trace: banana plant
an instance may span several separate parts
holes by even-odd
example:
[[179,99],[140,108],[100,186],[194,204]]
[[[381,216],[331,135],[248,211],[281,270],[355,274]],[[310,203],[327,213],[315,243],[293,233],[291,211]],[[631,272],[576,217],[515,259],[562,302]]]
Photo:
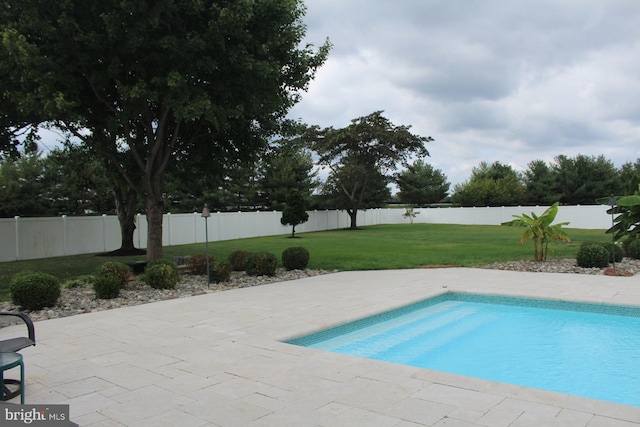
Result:
[[[606,212],[611,215],[619,215],[614,218],[612,227],[606,231],[609,234],[613,233],[614,241],[620,240],[625,237],[634,238],[640,234],[640,184],[635,194],[618,198],[612,195],[616,203]],[[606,205],[611,205],[611,198],[599,198],[596,202]]]
[[570,236],[561,228],[570,222],[565,222],[551,225],[557,215],[559,202],[556,202],[546,210],[539,216],[532,212],[531,215],[524,214],[520,215],[511,215],[517,219],[511,221],[502,223],[503,226],[523,227],[527,228],[520,238],[520,243],[524,243],[529,240],[533,240],[534,250],[534,257],[535,261],[540,262],[546,261],[547,257],[549,239],[571,242]]

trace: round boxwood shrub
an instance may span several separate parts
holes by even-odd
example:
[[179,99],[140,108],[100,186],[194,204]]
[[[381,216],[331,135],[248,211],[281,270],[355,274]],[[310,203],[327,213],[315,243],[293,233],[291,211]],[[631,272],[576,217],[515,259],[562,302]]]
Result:
[[230,280],[232,270],[230,262],[222,262],[214,261],[210,266],[210,278],[213,283],[217,283],[226,282]]
[[595,244],[590,245],[585,245],[581,246],[577,254],[577,265],[584,268],[603,268],[608,266],[610,258],[610,252],[601,245]]
[[282,252],[282,262],[284,267],[288,270],[303,270],[307,267],[309,260],[310,256],[308,250],[303,247],[289,247]]
[[274,254],[266,252],[260,252],[249,255],[246,262],[246,272],[248,275],[255,276],[265,275],[270,276],[275,276],[278,263],[277,257]]
[[93,284],[93,288],[97,298],[102,299],[112,299],[118,297],[120,293],[121,287],[121,283],[119,279],[115,277],[97,276]]
[[247,259],[251,254],[250,252],[241,250],[237,250],[233,252],[228,256],[228,261],[230,264],[233,271],[244,271],[246,266]]
[[616,262],[621,262],[624,257],[624,249],[618,245],[611,243],[605,243],[602,245],[609,253],[609,259],[610,263],[613,259]]
[[173,289],[177,285],[179,277],[177,267],[173,262],[157,262],[153,261],[146,269],[144,279],[148,285],[155,289]]
[[[190,257],[187,263],[187,265],[191,273],[197,275],[205,275],[207,272],[207,256],[204,254],[195,254]],[[215,261],[214,256],[209,256],[209,266],[213,265]]]
[[115,278],[119,281],[120,287],[123,287],[126,283],[128,279],[131,274],[131,269],[125,264],[121,262],[113,261],[109,261],[103,263],[97,268],[96,275],[102,277]]
[[581,243],[580,248],[587,247],[585,246],[597,245],[601,245],[601,243],[597,241],[589,240],[590,241],[585,241]]
[[171,260],[164,258],[159,259],[153,260],[148,262],[147,267],[151,266],[160,265],[166,265],[171,267],[177,271],[178,268],[177,263]]
[[631,241],[627,247],[627,256],[634,259],[640,259],[640,239],[636,238]]
[[60,284],[57,278],[49,274],[34,272],[23,272],[13,276],[10,286],[10,291],[13,303],[22,309],[27,310],[39,310],[48,307],[53,307],[60,296]]
[[622,242],[622,246],[626,256],[632,258],[629,254],[629,245],[636,240],[638,240],[637,234],[635,235],[627,236]]

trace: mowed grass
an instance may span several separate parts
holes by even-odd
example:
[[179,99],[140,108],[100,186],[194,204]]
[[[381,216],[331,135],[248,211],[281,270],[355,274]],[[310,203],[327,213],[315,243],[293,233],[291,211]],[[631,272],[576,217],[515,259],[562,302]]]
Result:
[[[216,242],[209,242],[209,253],[218,259],[225,260],[232,251],[241,250],[253,252],[264,251],[280,256],[283,250],[292,246],[302,246],[310,251],[310,260],[308,268],[345,271],[362,270],[416,268],[428,266],[477,266],[501,261],[533,259],[533,243],[520,244],[519,239],[525,229],[496,226],[455,225],[437,224],[401,224],[365,227],[355,230],[338,230],[298,234],[292,239],[288,234],[284,235]],[[107,257],[90,254],[82,255],[0,263],[0,300],[9,300],[9,284],[12,276],[20,271],[31,270],[52,274],[63,281],[87,274],[92,274],[102,262],[115,260],[125,262],[144,260],[144,256],[130,257]],[[550,241],[548,258],[575,258],[580,244],[585,241],[609,242],[611,237],[602,230],[566,229],[572,239],[571,243]],[[164,247],[165,258],[205,253],[205,243]]]

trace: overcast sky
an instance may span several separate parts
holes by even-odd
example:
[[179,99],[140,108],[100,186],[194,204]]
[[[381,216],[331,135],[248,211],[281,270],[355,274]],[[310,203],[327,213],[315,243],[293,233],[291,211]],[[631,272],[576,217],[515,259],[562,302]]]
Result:
[[603,155],[617,166],[640,159],[640,0],[634,0],[327,0],[306,0],[307,41],[319,47],[327,36],[334,46],[326,62],[290,116],[311,125],[345,127],[354,119],[381,109],[395,125],[410,125],[414,133],[435,138],[428,146],[431,156],[427,161],[446,175],[453,186],[468,179],[472,169],[482,161],[507,163],[519,170],[525,170],[529,162],[540,158],[550,164],[557,155]]

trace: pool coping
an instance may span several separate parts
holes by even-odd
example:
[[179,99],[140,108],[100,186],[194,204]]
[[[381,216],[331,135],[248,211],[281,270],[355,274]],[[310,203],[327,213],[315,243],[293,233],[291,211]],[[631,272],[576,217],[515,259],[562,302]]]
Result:
[[85,426],[120,425],[267,426],[306,425],[329,426],[349,425],[394,426],[514,426],[565,425],[589,427],[606,426],[640,426],[640,408],[355,357],[330,353],[283,343],[286,339],[392,309],[450,291],[583,302],[587,303],[640,306],[640,277],[625,278],[571,274],[533,273],[461,268],[346,272],[69,317],[37,322],[38,346],[24,350],[27,384],[26,403],[69,403],[73,421]]

